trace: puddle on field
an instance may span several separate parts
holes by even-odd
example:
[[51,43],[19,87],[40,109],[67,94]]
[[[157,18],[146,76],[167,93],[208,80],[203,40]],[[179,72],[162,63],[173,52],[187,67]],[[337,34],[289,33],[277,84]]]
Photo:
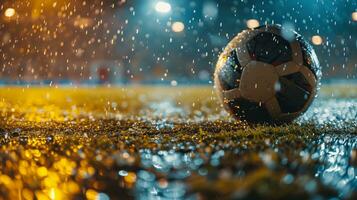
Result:
[[[181,152],[178,146],[169,151],[162,151],[154,152],[148,149],[140,151],[141,164],[142,170],[138,171],[137,176],[137,181],[134,188],[134,194],[137,199],[196,199],[201,197],[200,192],[192,192],[193,187],[189,180],[191,176],[202,177],[214,182],[219,182],[227,179],[248,181],[250,171],[245,171],[244,169],[234,170],[236,166],[246,165],[241,159],[237,159],[240,155],[241,149],[229,149],[226,153],[223,149],[207,154],[198,151],[195,145],[191,145],[191,151],[185,153]],[[280,183],[288,185],[294,183],[301,186],[307,193],[319,195],[318,189],[320,184],[334,188],[339,192],[336,197],[343,198],[348,197],[357,191],[357,144],[356,135],[337,134],[323,134],[316,139],[311,139],[310,145],[294,154],[300,161],[308,166],[312,166],[315,171],[300,172],[296,174],[284,171]],[[348,128],[347,125],[352,122],[357,118],[357,100],[345,99],[333,100],[335,99],[319,99],[314,102],[311,109],[304,116],[299,119],[299,123],[315,122],[318,126],[332,126],[339,129]],[[175,116],[190,115],[185,110],[178,107],[168,100],[159,104],[155,103],[148,105],[149,111],[154,115],[160,116],[165,115],[164,120],[152,120],[153,125],[158,129],[167,128],[173,128],[173,125],[168,118]],[[271,170],[278,175],[274,168],[280,165],[287,165],[287,158],[277,159],[273,157],[279,156],[279,148],[270,145],[269,150],[265,150],[260,152],[255,152],[257,158],[262,166],[257,167]],[[237,197],[244,198],[245,193],[240,191],[240,188],[233,188],[227,191],[233,192],[231,197]],[[221,160],[232,160],[228,164]],[[291,163],[292,166],[297,163]]]
[[317,168],[316,176],[320,178],[324,184],[330,185],[339,190],[342,197],[350,195],[352,191],[356,191],[357,189],[357,147],[357,143],[356,136],[346,135],[341,136],[333,135],[328,135],[321,138],[316,151],[312,153],[311,157],[320,161],[323,164]]
[[[137,181],[134,188],[135,199],[197,199],[200,195],[191,191],[192,187],[188,181],[191,175],[204,177],[213,182],[230,179],[234,181],[240,179],[249,182],[248,178],[250,173],[249,169],[231,170],[231,169],[240,165],[247,165],[242,160],[237,159],[239,150],[234,150],[227,153],[222,149],[209,154],[199,153],[192,146],[192,152],[183,153],[175,150],[165,151],[159,151],[155,153],[148,149],[140,151],[141,165],[143,169],[137,173]],[[342,198],[350,196],[354,192],[356,192],[357,182],[356,176],[357,176],[356,160],[357,142],[354,135],[347,136],[330,135],[322,137],[318,140],[311,143],[312,145],[295,154],[304,162],[309,162],[313,166],[317,161],[315,176],[306,178],[308,174],[300,173],[286,173],[281,177],[281,182],[288,185],[294,183],[301,186],[308,193],[314,193],[318,196],[318,184],[323,184],[337,189],[339,193],[338,197]],[[287,161],[283,159],[274,159],[275,154],[274,151],[278,153],[279,149],[273,149],[255,153],[259,162],[262,166],[255,167],[263,168],[274,171],[277,166],[282,164]],[[240,191],[240,188],[232,188],[228,191]],[[231,160],[231,162],[220,162],[223,160]],[[244,193],[240,197],[244,198]],[[237,194],[232,193],[233,196]]]

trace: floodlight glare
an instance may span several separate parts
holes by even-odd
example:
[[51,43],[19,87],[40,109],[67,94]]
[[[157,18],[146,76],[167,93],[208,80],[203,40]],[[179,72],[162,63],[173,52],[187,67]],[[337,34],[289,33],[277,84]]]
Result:
[[246,23],[248,28],[253,29],[257,27],[259,27],[259,21],[255,19],[248,19]]
[[322,37],[318,35],[313,35],[315,36],[312,36],[311,40],[314,45],[320,45],[324,42],[323,41]]
[[169,3],[162,1],[160,1],[156,3],[155,8],[156,11],[162,13],[167,13],[171,11],[171,5]]
[[175,22],[172,24],[172,28],[173,32],[182,32],[183,31],[185,27],[183,23],[181,22]]
[[353,12],[352,15],[352,19],[353,21],[357,21],[357,11],[355,12]]
[[11,8],[7,8],[9,9],[6,9],[4,14],[5,16],[10,18],[10,17],[14,16],[16,12],[15,13],[15,9]]

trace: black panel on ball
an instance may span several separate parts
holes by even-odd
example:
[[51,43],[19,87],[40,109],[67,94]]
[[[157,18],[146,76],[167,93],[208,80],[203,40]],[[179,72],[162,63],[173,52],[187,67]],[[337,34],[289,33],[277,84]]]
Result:
[[290,46],[289,42],[282,37],[276,34],[268,32],[261,32],[250,40],[247,44],[248,51],[250,56],[252,60],[255,60],[267,63],[276,66],[281,64],[292,60],[292,50]]
[[298,36],[297,39],[299,42],[302,49],[303,63],[303,64],[311,70],[317,79],[319,79],[320,73],[321,75],[320,68],[318,61],[316,57],[313,57],[313,48],[302,36]]
[[276,97],[277,99],[282,112],[285,113],[289,113],[300,112],[303,108],[308,100],[310,96],[312,91],[312,87],[305,78],[300,72],[299,72],[285,76],[280,77],[279,80],[280,86],[280,90],[276,93]]
[[237,56],[236,50],[233,50],[229,55],[224,65],[223,65],[218,73],[218,77],[220,81],[221,85],[224,90],[230,90],[239,87],[239,83],[241,76],[243,68],[239,63]]
[[245,120],[249,122],[258,123],[272,122],[271,116],[267,110],[263,105],[258,105],[260,104],[241,98],[239,99],[230,100],[228,104],[229,108],[229,109],[233,115],[242,120]]
[[282,77],[285,78],[295,83],[296,85],[310,93],[312,92],[312,88],[313,88],[302,73],[298,72],[296,73],[290,74]]

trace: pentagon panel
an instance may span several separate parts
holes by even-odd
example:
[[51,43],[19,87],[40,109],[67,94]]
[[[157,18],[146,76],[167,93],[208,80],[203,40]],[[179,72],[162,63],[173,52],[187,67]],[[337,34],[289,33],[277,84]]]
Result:
[[301,111],[304,107],[310,96],[312,92],[312,87],[305,78],[300,72],[299,72],[288,75],[280,77],[279,80],[280,86],[280,90],[276,93],[276,97],[277,99],[282,112],[285,113],[292,113]]
[[255,60],[267,63],[276,66],[281,64],[292,60],[292,50],[290,46],[289,42],[282,37],[276,34],[269,32],[262,32],[258,34],[247,43],[247,48],[250,56],[252,60]]

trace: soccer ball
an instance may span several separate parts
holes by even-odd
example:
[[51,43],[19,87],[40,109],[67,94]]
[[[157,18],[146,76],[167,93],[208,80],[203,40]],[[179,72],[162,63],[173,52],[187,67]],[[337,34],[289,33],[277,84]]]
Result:
[[305,112],[311,104],[317,93],[318,85],[321,75],[321,69],[316,55],[311,45],[293,30],[287,30],[278,25],[266,25],[253,29],[245,30],[238,34],[227,46],[219,57],[214,74],[215,86],[219,97],[225,109],[236,118],[252,123],[269,123],[278,124],[290,122]]

